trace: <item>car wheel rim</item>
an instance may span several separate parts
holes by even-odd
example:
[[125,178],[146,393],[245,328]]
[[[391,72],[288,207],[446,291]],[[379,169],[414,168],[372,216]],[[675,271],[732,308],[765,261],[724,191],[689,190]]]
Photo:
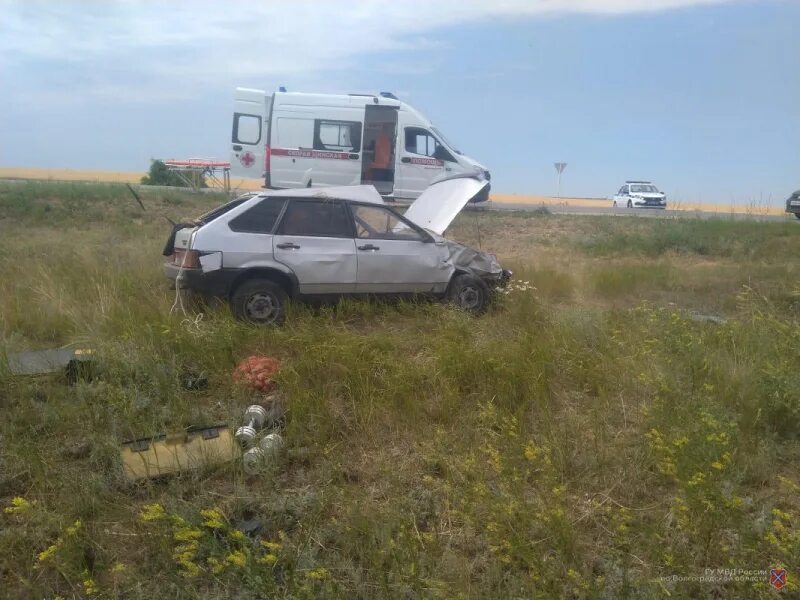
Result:
[[250,296],[245,305],[245,310],[248,318],[259,321],[268,322],[274,321],[278,316],[280,309],[280,305],[277,299],[274,295],[264,292],[259,292]]
[[459,291],[458,296],[459,304],[462,308],[469,309],[474,309],[478,307],[480,303],[480,292],[475,286],[466,286]]

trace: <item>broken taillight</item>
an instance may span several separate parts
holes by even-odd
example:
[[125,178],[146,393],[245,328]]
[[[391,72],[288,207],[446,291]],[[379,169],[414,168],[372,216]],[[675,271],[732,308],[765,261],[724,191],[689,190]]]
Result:
[[195,250],[185,250],[176,248],[172,256],[172,263],[179,267],[191,269],[200,268],[199,256],[199,252]]

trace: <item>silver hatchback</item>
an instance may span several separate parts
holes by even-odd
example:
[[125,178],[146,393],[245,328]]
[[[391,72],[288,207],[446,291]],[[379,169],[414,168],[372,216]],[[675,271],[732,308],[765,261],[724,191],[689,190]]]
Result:
[[473,313],[485,311],[494,289],[506,284],[512,273],[501,268],[495,257],[443,238],[441,234],[469,201],[480,195],[489,182],[477,176],[460,176],[432,184],[402,215],[384,202],[373,186],[355,186],[272,191],[244,195],[192,221],[174,227],[163,254],[170,258],[164,265],[165,274],[179,287],[229,301],[235,316],[254,322],[275,323],[283,321],[288,299],[308,300],[349,296],[429,296],[448,300]]

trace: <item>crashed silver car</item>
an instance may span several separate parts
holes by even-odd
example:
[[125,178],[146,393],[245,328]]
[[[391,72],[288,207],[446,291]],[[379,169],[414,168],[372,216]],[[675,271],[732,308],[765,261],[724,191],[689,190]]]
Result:
[[164,265],[165,275],[179,287],[228,301],[236,317],[259,323],[278,323],[284,319],[288,299],[308,300],[347,296],[429,296],[445,299],[472,313],[485,311],[494,289],[506,285],[512,273],[501,268],[494,256],[469,248],[440,236],[469,201],[481,193],[489,182],[477,176],[459,176],[432,184],[402,215],[386,204],[373,186],[356,186],[267,191],[239,197],[191,222],[176,225],[163,253],[170,258]]

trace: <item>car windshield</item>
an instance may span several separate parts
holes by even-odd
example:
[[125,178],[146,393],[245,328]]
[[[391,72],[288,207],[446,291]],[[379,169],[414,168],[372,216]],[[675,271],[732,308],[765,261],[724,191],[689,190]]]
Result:
[[658,193],[657,188],[653,185],[646,185],[641,184],[637,185],[631,185],[630,189],[632,193]]
[[439,139],[439,141],[459,155],[462,154],[460,150],[456,149],[454,145],[435,127],[432,126],[431,129],[436,135]]

